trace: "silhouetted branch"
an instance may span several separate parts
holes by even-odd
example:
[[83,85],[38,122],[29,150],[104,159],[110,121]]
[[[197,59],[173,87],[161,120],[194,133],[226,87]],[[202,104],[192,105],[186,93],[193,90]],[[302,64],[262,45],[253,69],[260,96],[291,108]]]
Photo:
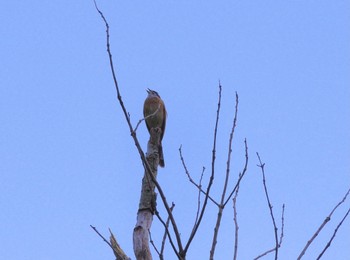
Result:
[[282,226],[281,228],[281,232],[279,242],[279,248],[281,245],[283,240],[284,234],[284,218],[285,208],[285,204],[283,204],[282,209],[281,225]]
[[321,258],[325,252],[330,246],[332,242],[336,235],[336,234],[343,223],[345,219],[346,219],[349,214],[350,210],[350,207],[346,213],[343,218],[337,226],[331,238],[323,250],[318,257],[317,260]]
[[224,184],[221,196],[220,206],[219,206],[216,225],[215,225],[213,237],[212,244],[210,252],[210,260],[214,259],[214,255],[217,242],[217,238],[219,230],[223,212],[225,206],[224,204],[226,193],[227,186],[229,181],[230,172],[230,168],[232,149],[232,144],[234,132],[236,125],[238,109],[238,95],[236,91],[236,97],[235,112],[233,121],[233,125],[230,134],[228,152],[227,162],[226,173]]
[[262,163],[260,157],[258,153],[257,154],[259,161],[260,164],[257,166],[261,168],[261,169],[263,177],[263,183],[265,194],[267,200],[271,218],[273,223],[275,239],[275,249],[274,247],[275,255],[275,260],[279,259],[278,258],[278,252],[279,244],[278,235],[278,231],[272,209],[273,208],[269,198],[269,196],[266,184],[265,173],[264,169],[265,163]]
[[[205,195],[207,196],[206,192],[202,189],[202,186],[196,183],[192,178],[188,170],[184,159],[182,153],[182,146],[180,146],[179,151],[180,159],[184,168],[186,174],[189,180],[193,185],[197,187],[197,189]],[[219,202],[218,204],[209,194],[208,197],[215,205],[219,206]]]
[[297,259],[299,260],[305,253],[308,248],[314,240],[318,235],[323,228],[330,220],[332,215],[335,211],[341,204],[345,202],[346,199],[350,192],[350,189],[349,189],[343,198],[333,209],[330,213],[325,219],[323,222],[307,243],[304,248],[300,254]]
[[207,188],[206,193],[201,212],[199,216],[197,224],[196,224],[191,233],[187,243],[185,247],[184,248],[184,255],[185,255],[197,231],[203,217],[207,204],[212,184],[213,184],[215,173],[216,150],[217,132],[219,119],[221,102],[221,94],[222,88],[220,82],[219,83],[219,98],[217,107],[216,120],[214,130],[213,146],[212,153],[211,174]]
[[108,244],[111,248],[112,250],[113,248],[109,241],[96,229],[97,228],[91,225],[89,226],[102,238],[104,242]]
[[[170,244],[173,249],[173,250],[179,259],[183,259],[182,256],[180,256],[179,252],[177,252],[176,248],[169,231],[167,223],[165,222],[164,221],[159,214],[159,212],[157,211],[155,211],[155,214],[159,221],[161,222],[165,229],[165,233],[166,233],[169,239]],[[170,219],[170,216],[168,216],[168,219]],[[167,222],[169,223],[168,220]]]
[[154,242],[152,238],[152,235],[150,230],[148,230],[150,239],[150,242],[156,252],[160,259],[161,259],[160,254],[160,253]]
[[219,204],[223,205],[225,199],[226,191],[229,179],[230,171],[231,158],[232,150],[232,144],[234,133],[236,126],[238,110],[238,105],[239,101],[237,92],[234,94],[236,95],[235,112],[233,121],[233,125],[230,133],[229,144],[227,162],[226,173],[223,190],[221,198],[221,203]]
[[245,146],[245,163],[243,169],[241,173],[239,173],[239,177],[237,181],[235,186],[226,200],[224,204],[224,208],[228,202],[238,187],[247,170],[248,164],[248,158],[249,160],[248,154],[248,150],[247,141],[245,138],[244,142]]
[[198,196],[197,201],[197,209],[196,216],[194,224],[194,226],[197,224],[200,210],[200,206],[201,194],[202,181],[205,169],[205,167],[203,167],[199,182]]
[[[233,198],[233,210],[234,216],[233,216],[235,228],[235,232],[234,249],[234,254],[233,259],[235,260],[237,259],[238,247],[238,233],[239,229],[238,222],[237,213],[237,209],[236,205],[239,189],[239,185],[238,185]],[[242,174],[239,174],[239,178],[241,175]]]
[[[279,242],[278,248],[282,247],[281,246],[284,235],[284,217],[285,205],[283,204],[282,208],[282,212],[281,223],[282,221],[281,227],[282,225],[281,230],[281,232]],[[275,251],[275,247],[273,248],[269,250],[268,250],[255,258],[253,259],[256,260],[260,258],[263,257],[272,252]]]
[[[167,233],[166,229],[165,229],[162,241],[160,255],[159,254],[160,260],[163,260],[164,259],[164,255],[163,255],[165,247],[165,243],[167,235]],[[168,228],[170,219],[169,218],[168,216],[166,223],[166,228]],[[172,212],[175,206],[174,202],[173,204],[172,202],[171,210]]]

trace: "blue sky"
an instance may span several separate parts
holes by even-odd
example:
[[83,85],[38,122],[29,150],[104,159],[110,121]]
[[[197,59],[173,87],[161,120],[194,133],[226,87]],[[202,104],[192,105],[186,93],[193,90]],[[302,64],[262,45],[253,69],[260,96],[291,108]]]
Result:
[[[184,242],[188,237],[196,212],[197,192],[185,177],[177,150],[181,146],[191,175],[198,180],[203,166],[207,168],[204,182],[208,182],[219,79],[223,87],[222,108],[219,125],[216,175],[212,196],[219,198],[225,171],[229,133],[234,112],[235,90],[240,96],[238,123],[233,144],[231,189],[244,162],[244,137],[249,142],[249,163],[247,175],[243,180],[237,204],[240,231],[238,259],[251,259],[273,246],[274,237],[255,152],[259,152],[266,165],[267,180],[274,211],[279,224],[282,204],[286,204],[284,241],[280,250],[280,259],[295,259],[311,236],[350,186],[349,164],[350,146],[350,30],[350,1],[97,1],[110,24],[112,50],[122,95],[134,126],[142,116],[142,108],[147,88],[156,89],[165,101],[168,112],[167,127],[163,143],[166,167],[159,171],[159,180],[169,200],[176,202],[175,214]],[[135,224],[143,169],[116,98],[105,47],[105,28],[91,1],[5,1],[1,2],[0,39],[0,213],[0,259],[113,259],[112,252],[90,228],[91,223],[107,236],[110,227],[127,254],[132,257],[132,231]],[[217,210],[209,204],[208,212],[188,254],[188,259],[204,259],[208,258]],[[215,259],[232,259],[233,245],[233,216],[231,203],[225,211]],[[309,249],[304,259],[314,259],[321,251],[350,205],[348,200],[334,215],[331,221]],[[347,259],[350,253],[350,223],[348,218],[323,259]],[[152,228],[153,239],[159,245],[163,230],[156,219]],[[145,148],[149,134],[143,124],[136,133]],[[175,259],[168,245],[165,259]],[[164,215],[160,200],[159,211]]]

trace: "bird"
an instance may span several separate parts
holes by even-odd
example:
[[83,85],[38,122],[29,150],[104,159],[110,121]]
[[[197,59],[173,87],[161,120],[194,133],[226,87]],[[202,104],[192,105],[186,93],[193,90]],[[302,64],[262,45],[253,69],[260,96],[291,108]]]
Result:
[[163,152],[162,144],[162,140],[164,135],[166,123],[166,118],[167,114],[166,109],[164,103],[159,94],[155,91],[148,88],[147,91],[148,95],[144,103],[143,112],[147,128],[150,134],[152,128],[161,128],[161,133],[158,154],[159,152],[159,166],[163,167],[165,166]]

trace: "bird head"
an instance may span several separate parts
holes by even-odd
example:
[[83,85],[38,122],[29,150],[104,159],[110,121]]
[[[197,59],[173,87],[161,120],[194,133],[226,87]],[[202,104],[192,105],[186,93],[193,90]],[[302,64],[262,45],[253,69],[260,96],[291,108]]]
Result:
[[148,95],[148,97],[160,97],[158,93],[155,91],[148,88],[146,91],[147,91]]

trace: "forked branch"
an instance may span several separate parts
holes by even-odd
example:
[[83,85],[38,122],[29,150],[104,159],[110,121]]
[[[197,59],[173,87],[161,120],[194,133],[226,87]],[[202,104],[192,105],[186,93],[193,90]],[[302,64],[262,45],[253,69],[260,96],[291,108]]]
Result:
[[[190,174],[186,165],[184,158],[182,154],[182,146],[180,146],[179,151],[180,159],[181,161],[186,174],[189,180],[197,189],[211,200],[215,205],[219,206],[219,203],[214,200],[210,195],[206,195],[208,194],[202,189],[202,187],[201,183],[197,184],[193,179]],[[205,169],[206,168],[203,168],[203,173]]]
[[[282,208],[281,227],[282,225],[281,230],[281,232],[279,240],[278,248],[280,248],[283,240],[284,234],[284,219],[285,205],[283,204]],[[268,250],[255,258],[253,259],[255,260],[259,259],[265,256],[270,253],[274,252],[275,251],[275,247],[271,248],[273,249]]]
[[205,194],[205,196],[202,208],[197,221],[184,248],[184,255],[185,255],[201,223],[207,204],[209,197],[210,191],[214,180],[215,172],[216,151],[217,134],[219,118],[220,113],[221,101],[221,96],[222,88],[220,82],[219,83],[219,95],[217,108],[216,119],[214,130],[213,144],[212,155],[211,170],[211,174],[207,188]]
[[[232,145],[234,133],[236,127],[238,110],[238,105],[239,101],[237,91],[236,94],[235,110],[232,128],[230,134],[228,148],[227,165],[226,170],[226,174],[224,184],[222,191],[220,203],[218,210],[217,218],[213,236],[212,244],[210,252],[210,260],[214,259],[214,255],[217,242],[217,238],[219,231],[222,217],[224,208],[225,208],[225,200],[228,201],[232,195],[234,191],[238,188],[240,182],[245,173],[241,174],[240,174],[236,185],[234,189],[231,193],[227,200],[226,197],[226,192],[229,180],[230,174],[231,157],[232,151]],[[246,155],[247,153],[247,146],[246,148]],[[246,145],[246,140],[245,143]],[[247,166],[247,161],[246,164]]]
[[108,244],[113,251],[115,256],[117,260],[131,260],[124,252],[117,242],[117,241],[110,229],[109,229],[111,235],[110,238],[110,243],[97,229],[97,228],[91,225],[89,226],[102,238],[104,242]]

